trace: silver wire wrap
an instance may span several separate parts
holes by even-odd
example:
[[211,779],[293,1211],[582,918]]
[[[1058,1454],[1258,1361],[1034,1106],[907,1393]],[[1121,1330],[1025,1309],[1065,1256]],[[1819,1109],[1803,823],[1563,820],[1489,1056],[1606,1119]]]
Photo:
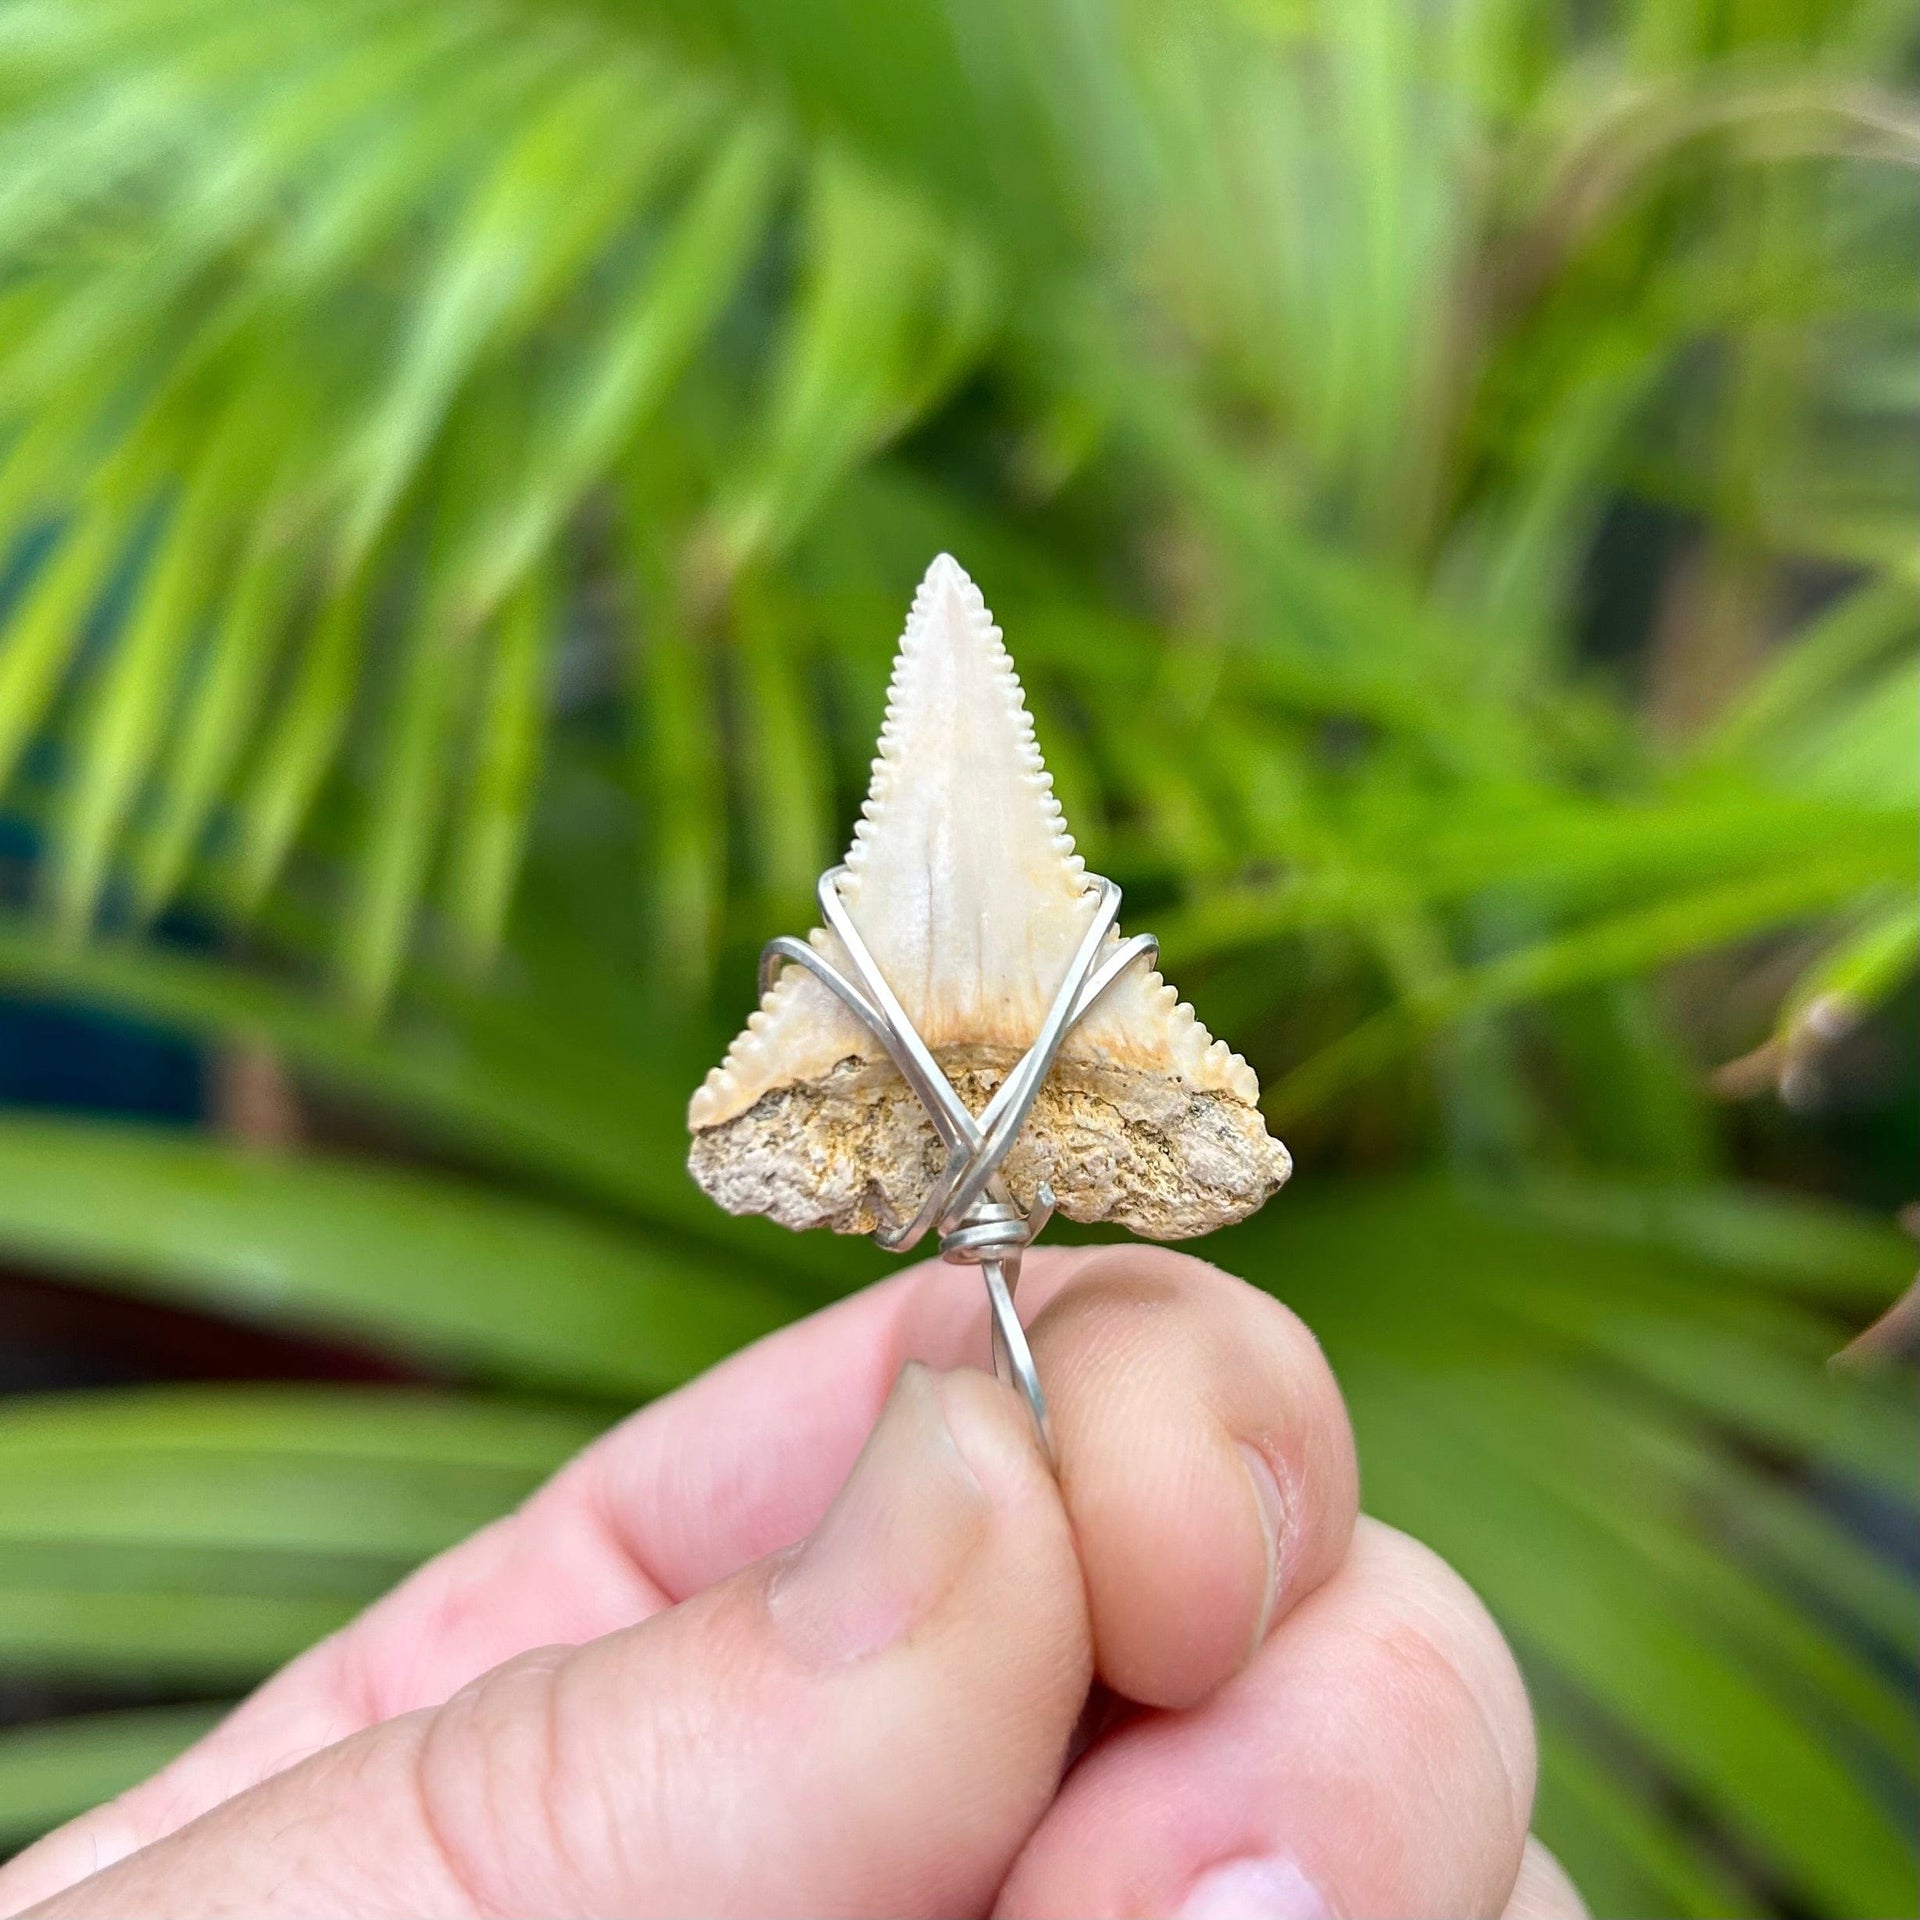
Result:
[[1042,1183],[1031,1212],[1023,1212],[1004,1184],[1000,1169],[1067,1035],[1136,959],[1158,957],[1156,936],[1141,933],[1123,941],[1102,961],[1099,952],[1118,914],[1122,890],[1106,878],[1088,875],[1089,889],[1100,894],[1095,913],[1037,1036],[976,1120],[944,1074],[877,967],[839,897],[844,864],[823,874],[816,889],[825,923],[841,941],[858,979],[851,979],[805,941],[784,935],[768,942],[759,961],[759,988],[764,997],[787,962],[804,967],[833,992],[875,1036],[921,1101],[949,1158],[908,1226],[894,1232],[876,1231],[871,1238],[890,1252],[906,1252],[937,1226],[944,1260],[980,1266],[988,1294],[994,1371],[1017,1387],[1029,1408],[1051,1461],[1054,1452],[1045,1399],[1014,1300],[1022,1255],[1052,1217],[1054,1194]]

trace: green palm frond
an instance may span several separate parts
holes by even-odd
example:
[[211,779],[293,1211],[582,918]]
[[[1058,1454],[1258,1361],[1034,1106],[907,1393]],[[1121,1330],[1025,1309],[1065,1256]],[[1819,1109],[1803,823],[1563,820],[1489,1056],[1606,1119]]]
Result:
[[0,1839],[28,1833],[143,1770],[239,1689],[526,1488],[613,1411],[880,1269],[873,1254],[720,1217],[683,1177],[682,1100],[735,1025],[760,941],[797,925],[857,803],[904,599],[933,551],[960,554],[1008,630],[1068,819],[1211,1020],[1253,1059],[1304,1167],[1298,1190],[1217,1250],[1321,1331],[1355,1408],[1371,1503],[1457,1560],[1521,1647],[1542,1716],[1542,1825],[1601,1911],[1880,1913],[1911,1908],[1915,1602],[1911,1391],[1826,1368],[1910,1273],[1911,1253],[1875,1223],[1733,1184],[1739,1145],[1704,1083],[1796,1093],[1823,1048],[1911,984],[1915,960],[1914,159],[1911,20],[1876,4],[1212,4],[783,0],[21,0],[0,21],[0,972],[12,996],[96,1003],[207,1043],[266,1043],[315,1094],[423,1151],[264,1157],[210,1136],[0,1115],[0,1250],[51,1275],[370,1347],[445,1384],[419,1393],[199,1389],[25,1403],[0,1419],[0,1666],[128,1689],[126,1710],[0,1736]]
[[[28,8],[3,54],[23,172],[0,235],[22,267],[0,320],[0,417],[15,424],[2,490],[23,576],[0,650],[7,766],[44,721],[65,744],[48,909],[77,935],[113,900],[149,919],[196,882],[256,913],[306,844],[341,854],[305,877],[349,902],[334,966],[352,1003],[379,1010],[442,897],[437,939],[485,960],[504,926],[551,695],[530,621],[574,632],[606,568],[593,502],[613,487],[648,578],[638,700],[684,716],[654,733],[668,793],[719,723],[711,678],[666,667],[685,627],[704,652],[739,618],[730,587],[757,565],[804,566],[808,544],[851,558],[832,520],[866,504],[846,483],[979,368],[1089,422],[1115,478],[1085,487],[1097,524],[1141,488],[1185,498],[1210,578],[1144,637],[1199,656],[1185,706],[1190,739],[1236,715],[1360,714],[1386,733],[1326,798],[1417,778],[1421,744],[1480,742],[1472,786],[1581,777],[1514,708],[1539,703],[1599,505],[1661,449],[1650,418],[1691,357],[1714,351],[1739,372],[1769,324],[1871,321],[1802,220],[1800,280],[1751,255],[1781,193],[1808,203],[1912,141],[1866,77],[1783,88],[1737,46],[1638,73],[1632,41],[1566,38],[1581,102],[1486,9],[1405,31],[1378,5],[1275,31],[1220,20],[1173,40],[1148,21],[1091,26],[1068,8],[903,11],[894,31],[946,109],[906,121],[771,11],[706,22],[654,10],[273,5],[240,37],[225,9],[124,0],[103,9]],[[1258,746],[1197,792],[1124,729],[1102,741],[1112,811],[1142,813],[1141,862],[1225,878],[1276,855],[1249,823],[1274,779]],[[732,861],[676,826],[662,848],[689,979],[703,978]],[[1785,186],[1759,166],[1725,211],[1696,186],[1703,147],[1737,170],[1756,127],[1805,163]],[[504,769],[483,800],[485,846],[450,828],[467,767]],[[1787,456],[1819,386],[1753,429],[1762,458]],[[1077,702],[1118,728],[1086,689],[1108,664],[1086,640],[1058,668]],[[1797,917],[1787,900],[1717,924],[1699,945]],[[1661,201],[1694,213],[1686,246],[1649,245]],[[1072,44],[1081,85],[1041,87],[1040,54]],[[1853,802],[1910,816],[1911,787],[1854,784]],[[1076,581],[1062,623],[1099,621],[1112,597]],[[1890,755],[1906,742],[1908,713],[1891,687],[1878,714]],[[859,587],[877,598],[902,559],[868,550]],[[1025,511],[1005,485],[983,504],[1006,540]],[[1557,310],[1605,294],[1605,325],[1555,326]],[[1006,216],[1014,201],[1055,238],[1037,257]],[[993,124],[1001,152],[960,154],[959,129]],[[98,664],[80,646],[88,617],[114,634]],[[1479,724],[1437,728],[1467,701]]]

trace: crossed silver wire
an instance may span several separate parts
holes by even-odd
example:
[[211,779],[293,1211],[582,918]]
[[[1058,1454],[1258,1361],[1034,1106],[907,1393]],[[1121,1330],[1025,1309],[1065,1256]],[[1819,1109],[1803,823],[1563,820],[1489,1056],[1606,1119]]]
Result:
[[999,1172],[1067,1035],[1136,959],[1158,957],[1156,936],[1141,933],[1123,941],[1102,961],[1099,952],[1117,917],[1122,890],[1108,878],[1088,876],[1089,888],[1099,893],[1095,912],[1038,1035],[976,1119],[954,1089],[890,988],[839,898],[844,864],[823,874],[816,890],[825,922],[841,942],[858,977],[853,980],[805,941],[784,935],[768,942],[761,955],[758,984],[764,996],[786,963],[802,965],[834,993],[880,1042],[924,1107],[949,1156],[912,1221],[896,1232],[878,1231],[871,1238],[891,1252],[906,1252],[937,1226],[944,1260],[981,1267],[989,1299],[994,1372],[1018,1387],[1030,1410],[1050,1458],[1054,1454],[1045,1398],[1013,1297],[1024,1251],[1044,1228],[1054,1209],[1054,1195],[1043,1182],[1030,1212],[1018,1207]]

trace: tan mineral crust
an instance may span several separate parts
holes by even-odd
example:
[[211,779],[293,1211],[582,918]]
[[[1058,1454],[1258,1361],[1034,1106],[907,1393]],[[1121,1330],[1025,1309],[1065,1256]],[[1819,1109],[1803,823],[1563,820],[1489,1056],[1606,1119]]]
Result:
[[[1010,1191],[1028,1209],[1041,1183],[1051,1186],[1059,1212],[1081,1222],[1113,1221],[1146,1238],[1172,1239],[1199,1235],[1244,1217],[1282,1185],[1291,1170],[1286,1148],[1268,1136],[1257,1110],[1227,1095],[1188,1087],[1161,1075],[1070,1060],[1057,1063],[1002,1165]],[[918,1100],[890,1063],[849,1058],[820,1079],[769,1091],[736,1119],[695,1135],[689,1163],[701,1187],[731,1213],[763,1213],[793,1229],[827,1226],[846,1234],[897,1230],[910,1220],[944,1163],[944,1152]],[[1005,1049],[957,1048],[938,1051],[936,1059],[972,1112],[979,1113],[1017,1058]]]

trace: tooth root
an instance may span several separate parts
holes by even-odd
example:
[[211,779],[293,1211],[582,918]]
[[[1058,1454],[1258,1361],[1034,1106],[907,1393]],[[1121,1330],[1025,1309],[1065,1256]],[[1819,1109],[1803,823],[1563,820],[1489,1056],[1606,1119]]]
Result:
[[[846,858],[841,900],[883,974],[938,1059],[999,1060],[1002,1073],[1038,1032],[1096,904],[1037,743],[1019,679],[979,591],[949,555],[936,557],[917,590],[892,672],[872,778]],[[1137,965],[1121,977],[1065,1042],[1053,1081],[1081,1089],[1071,1125],[1115,1130],[1116,1152],[1094,1157],[1152,1185],[1128,1111],[1152,1109],[1166,1148],[1154,1166],[1191,1160],[1200,1187],[1234,1157],[1216,1150],[1223,1130],[1242,1140],[1240,1172],[1194,1207],[1164,1197],[1144,1207],[1119,1189],[1075,1203],[1071,1167],[1055,1168],[1053,1182],[1073,1218],[1118,1218],[1142,1231],[1197,1232],[1253,1210],[1285,1176],[1286,1154],[1259,1122],[1257,1078],[1155,971]],[[890,1074],[878,1043],[817,979],[788,967],[689,1105],[696,1175],[728,1207],[868,1232],[864,1214],[815,1189],[848,1155],[801,1134],[829,1108],[848,1118],[820,1093],[866,1073]],[[1050,1128],[1066,1127],[1051,1080],[1022,1137],[1044,1153]],[[917,1165],[862,1169],[863,1192],[926,1179]],[[753,1174],[721,1137],[754,1119]],[[845,968],[847,957],[830,931],[812,930],[813,949]],[[897,1134],[872,1150],[897,1153]]]

